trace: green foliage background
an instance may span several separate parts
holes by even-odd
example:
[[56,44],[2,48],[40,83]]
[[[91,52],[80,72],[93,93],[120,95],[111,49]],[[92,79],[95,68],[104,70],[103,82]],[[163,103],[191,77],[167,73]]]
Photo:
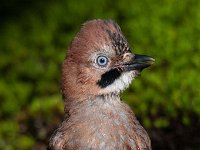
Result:
[[129,89],[124,93],[122,97],[133,109],[145,127],[150,130],[154,128],[161,129],[170,128],[172,120],[176,120],[186,127],[192,125],[194,119],[190,116],[198,116],[195,122],[199,122],[200,110],[200,0],[165,0],[161,1],[155,0],[117,0],[113,1],[101,0],[92,1],[92,0],[77,1],[73,0],[49,1],[45,0],[27,1],[14,0],[0,2],[0,80],[0,149],[8,150],[19,149],[45,149],[45,145],[50,135],[61,120],[63,115],[63,104],[60,92],[60,75],[61,65],[67,51],[67,46],[78,31],[82,23],[88,20],[98,18],[110,18],[116,21],[120,25],[134,52],[153,56],[156,60],[154,66],[142,72],[142,76],[136,79]]

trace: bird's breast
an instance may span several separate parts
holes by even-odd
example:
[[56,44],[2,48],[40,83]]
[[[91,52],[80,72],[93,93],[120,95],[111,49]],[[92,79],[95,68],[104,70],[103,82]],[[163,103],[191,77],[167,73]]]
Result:
[[124,104],[119,101],[117,102],[105,102],[101,104],[97,102],[90,104],[86,107],[81,107],[85,109],[83,110],[79,109],[74,112],[75,114],[72,113],[68,120],[64,122],[57,132],[63,137],[59,139],[64,139],[63,144],[66,149],[88,149],[109,150],[120,149],[128,150],[126,149],[139,150],[146,150],[150,149],[150,141],[148,135],[144,129],[139,123],[132,112],[128,106]]

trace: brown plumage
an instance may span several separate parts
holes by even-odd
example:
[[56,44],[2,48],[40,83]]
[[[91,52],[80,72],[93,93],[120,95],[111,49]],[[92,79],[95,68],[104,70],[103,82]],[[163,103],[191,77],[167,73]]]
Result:
[[134,77],[135,77],[145,68],[151,65],[154,61],[154,59],[148,56],[132,54],[127,41],[123,35],[119,26],[111,20],[101,20],[99,19],[86,22],[70,44],[68,54],[63,64],[62,71],[62,91],[65,103],[65,119],[56,131],[55,131],[50,140],[49,149],[54,150],[126,150],[151,150],[151,143],[147,133],[137,120],[129,106],[122,102],[119,95],[121,91],[128,87]]

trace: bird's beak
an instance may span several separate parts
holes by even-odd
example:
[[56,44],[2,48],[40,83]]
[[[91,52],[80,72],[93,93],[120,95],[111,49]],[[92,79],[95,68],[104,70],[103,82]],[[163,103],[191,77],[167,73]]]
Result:
[[[148,67],[152,65],[155,61],[155,59],[149,56],[136,54],[134,56],[133,53],[131,58],[130,61],[126,62],[128,63],[123,64],[121,69],[124,71],[128,71],[135,70],[142,71],[143,69]],[[130,55],[129,56],[130,58]]]

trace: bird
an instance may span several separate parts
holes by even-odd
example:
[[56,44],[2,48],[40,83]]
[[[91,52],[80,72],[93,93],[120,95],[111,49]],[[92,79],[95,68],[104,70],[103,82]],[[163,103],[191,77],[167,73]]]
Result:
[[69,45],[67,54],[62,65],[61,82],[61,90],[64,101],[64,111],[65,113],[63,121],[55,131],[50,138],[48,146],[48,150],[151,150],[151,141],[149,135],[139,122],[131,108],[126,103],[121,100],[120,95],[131,83],[133,79],[140,75],[142,70],[150,66],[154,63],[155,59],[149,56],[136,54],[132,52],[128,42],[117,23],[110,19],[95,19],[84,22],[80,30],[75,36]]

